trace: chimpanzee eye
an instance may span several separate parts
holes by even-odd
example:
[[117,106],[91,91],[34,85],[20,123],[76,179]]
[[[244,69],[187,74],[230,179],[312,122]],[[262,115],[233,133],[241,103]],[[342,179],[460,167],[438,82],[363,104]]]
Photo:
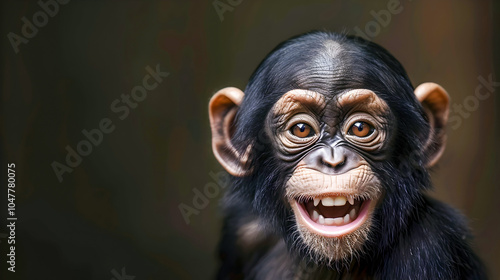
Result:
[[361,121],[356,121],[351,127],[348,132],[350,135],[354,135],[358,137],[366,137],[370,135],[374,132],[374,128],[369,124],[365,122]]
[[314,131],[310,125],[302,123],[296,123],[291,129],[291,133],[296,136],[300,138],[305,138],[310,137],[314,135]]

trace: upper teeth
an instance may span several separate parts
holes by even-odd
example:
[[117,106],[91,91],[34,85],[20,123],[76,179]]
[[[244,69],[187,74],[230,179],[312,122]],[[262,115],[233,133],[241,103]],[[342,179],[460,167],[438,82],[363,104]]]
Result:
[[[334,198],[330,197],[326,197],[321,199],[322,205],[325,206],[341,206],[345,205],[347,201],[346,197],[342,196],[339,196]],[[315,206],[317,206],[317,202],[315,198],[314,201]]]
[[347,198],[350,204],[353,205],[354,205],[354,198],[352,196],[348,196]]
[[314,198],[314,206],[316,207],[319,203],[320,199],[318,198]]

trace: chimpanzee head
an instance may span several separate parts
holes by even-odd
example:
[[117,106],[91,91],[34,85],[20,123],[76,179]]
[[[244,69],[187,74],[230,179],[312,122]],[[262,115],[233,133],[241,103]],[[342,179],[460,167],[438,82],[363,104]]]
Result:
[[416,206],[421,201],[422,191],[431,186],[427,169],[437,161],[443,151],[445,139],[444,128],[448,113],[448,95],[438,84],[426,83],[414,89],[402,65],[384,49],[376,44],[356,37],[324,32],[312,32],[288,40],[278,46],[266,57],[253,74],[244,92],[235,88],[225,88],[216,93],[210,103],[210,119],[212,128],[214,155],[234,179],[227,198],[228,205],[237,205],[263,220],[262,227],[283,236],[290,249],[317,262],[333,263],[383,249],[394,242],[396,233],[403,231]]

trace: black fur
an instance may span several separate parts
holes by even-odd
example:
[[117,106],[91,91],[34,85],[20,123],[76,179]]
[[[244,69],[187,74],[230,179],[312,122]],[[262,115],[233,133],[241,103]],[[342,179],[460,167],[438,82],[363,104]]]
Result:
[[[452,209],[428,197],[424,192],[431,187],[428,170],[424,167],[426,160],[421,152],[424,140],[429,132],[429,125],[422,107],[413,93],[414,89],[402,65],[382,47],[357,37],[324,32],[312,32],[288,40],[276,47],[262,62],[252,76],[245,90],[245,96],[236,117],[233,142],[242,152],[250,143],[255,144],[251,159],[254,170],[251,176],[240,178],[234,177],[224,200],[226,217],[220,249],[222,265],[218,275],[219,279],[261,278],[264,274],[287,278],[297,274],[304,279],[345,279],[342,277],[386,279],[485,279],[484,269],[469,245],[470,238],[466,224],[462,217]],[[284,198],[284,185],[294,166],[281,162],[275,156],[270,140],[264,131],[265,120],[271,108],[284,93],[296,88],[313,90],[331,98],[349,89],[366,88],[372,90],[388,104],[394,116],[390,149],[385,151],[389,156],[385,161],[370,161],[385,190],[383,201],[374,214],[375,223],[361,255],[351,263],[338,263],[334,265],[313,264],[301,245],[295,229],[295,221],[291,210]],[[237,243],[237,233],[239,226],[255,218],[261,218],[269,241],[261,246],[256,246],[253,254],[243,254]],[[324,42],[337,42],[341,48],[335,52],[325,51]],[[279,272],[282,265],[289,266],[287,271]],[[272,262],[278,259],[282,264]]]

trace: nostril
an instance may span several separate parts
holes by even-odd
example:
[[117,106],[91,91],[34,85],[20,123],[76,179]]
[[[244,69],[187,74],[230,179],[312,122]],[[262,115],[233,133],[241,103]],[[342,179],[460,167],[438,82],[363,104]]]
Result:
[[332,168],[334,167],[329,163],[322,159],[321,160],[321,164],[327,167]]
[[323,165],[329,168],[338,168],[343,166],[344,164],[345,166],[345,158],[343,158],[341,162],[334,162],[326,161],[323,159],[320,160],[322,165]]
[[346,152],[345,148],[341,147],[334,148],[330,147],[325,148],[317,151],[316,158],[312,160],[314,161],[316,166],[320,167],[325,168],[330,172],[339,172],[351,163],[348,160],[348,155]]

